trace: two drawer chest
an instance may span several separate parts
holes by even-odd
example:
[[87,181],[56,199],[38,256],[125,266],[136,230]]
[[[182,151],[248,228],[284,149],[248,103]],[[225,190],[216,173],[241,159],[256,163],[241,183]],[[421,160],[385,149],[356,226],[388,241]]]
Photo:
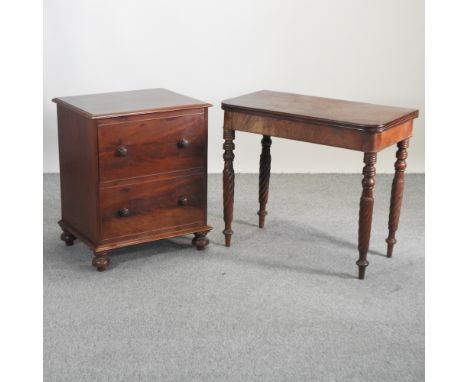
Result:
[[207,223],[207,144],[208,108],[210,104],[163,89],[144,90],[57,98],[52,100],[57,104],[62,214],[59,224],[63,232],[60,238],[69,246],[78,238],[95,252],[92,264],[101,272],[109,266],[109,252],[116,248],[182,235],[195,234],[192,243],[198,249],[204,249],[208,242],[206,235],[212,229]]

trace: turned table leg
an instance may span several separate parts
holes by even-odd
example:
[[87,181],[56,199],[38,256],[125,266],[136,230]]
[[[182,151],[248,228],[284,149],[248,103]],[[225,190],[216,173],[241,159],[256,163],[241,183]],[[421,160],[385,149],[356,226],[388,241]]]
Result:
[[108,266],[110,263],[109,256],[108,258],[109,251],[99,252],[94,251],[94,257],[92,261],[92,265],[97,268],[97,270],[101,272],[106,270]]
[[269,184],[270,176],[271,160],[270,149],[272,142],[271,137],[267,135],[264,135],[261,141],[262,147],[262,152],[260,156],[259,183],[259,200],[260,208],[257,214],[259,215],[259,227],[263,229],[265,222],[265,218],[267,214],[266,205],[268,200]]
[[62,241],[64,241],[67,246],[72,246],[76,238],[74,235],[69,232],[65,230],[63,230],[63,232],[60,237]]
[[223,181],[223,192],[224,214],[225,228],[223,232],[225,236],[225,245],[229,247],[231,243],[231,238],[233,231],[231,227],[233,216],[234,190],[234,180],[235,176],[233,166],[235,143],[234,145],[235,131],[230,129],[225,128],[223,133],[225,141],[223,145],[224,152],[223,156],[224,160]]
[[205,231],[207,232],[198,232],[194,233],[195,237],[192,240],[192,244],[195,246],[197,250],[203,250],[209,243],[209,241],[207,237],[206,236],[209,231]]
[[373,194],[373,190],[375,182],[375,166],[377,154],[374,152],[366,152],[364,155],[364,161],[365,165],[363,169],[363,173],[364,177],[362,181],[362,185],[363,189],[360,201],[358,245],[359,253],[359,258],[356,263],[359,268],[359,279],[364,279],[365,275],[365,270],[369,263],[367,260],[367,255],[369,244],[371,231],[373,207],[374,201]]
[[393,248],[397,241],[396,240],[395,236],[398,226],[403,195],[404,187],[404,174],[406,167],[406,160],[408,155],[407,150],[409,143],[409,139],[405,139],[397,144],[398,148],[396,155],[395,169],[395,173],[392,185],[391,199],[390,203],[389,224],[388,222],[389,234],[386,240],[387,244],[387,257],[392,257]]

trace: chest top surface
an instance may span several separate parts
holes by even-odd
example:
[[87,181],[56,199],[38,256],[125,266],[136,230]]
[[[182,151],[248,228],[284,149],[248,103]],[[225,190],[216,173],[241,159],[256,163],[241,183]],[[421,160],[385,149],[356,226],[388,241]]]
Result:
[[195,108],[207,107],[211,106],[211,104],[161,88],[157,89],[150,89],[131,91],[118,92],[84,95],[54,98],[52,101],[56,103],[72,109],[90,118],[95,119],[158,112],[179,110]]
[[356,102],[287,93],[263,90],[227,100],[222,102],[222,108],[227,111],[244,112],[276,117],[281,117],[304,120],[339,127],[343,127],[371,131],[380,131],[418,117],[418,110]]

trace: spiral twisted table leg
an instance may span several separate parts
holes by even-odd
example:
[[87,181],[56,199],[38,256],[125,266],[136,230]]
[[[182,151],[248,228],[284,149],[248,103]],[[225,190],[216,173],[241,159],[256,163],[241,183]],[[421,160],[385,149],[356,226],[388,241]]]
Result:
[[388,238],[386,239],[387,245],[387,257],[392,257],[394,245],[395,245],[397,241],[395,236],[398,228],[400,214],[404,189],[404,174],[406,167],[406,160],[408,156],[407,149],[409,145],[409,139],[405,139],[397,144],[398,148],[396,155],[395,170],[395,175],[393,180],[390,205],[389,222],[388,224],[389,232]]
[[259,200],[260,208],[257,214],[259,215],[259,227],[263,229],[265,222],[265,218],[267,214],[266,207],[268,199],[269,187],[271,160],[270,149],[272,142],[271,137],[267,135],[264,135],[261,142],[262,144],[262,152],[260,156],[259,186]]
[[225,141],[223,145],[224,152],[223,156],[224,160],[223,181],[223,192],[224,214],[225,228],[223,232],[225,236],[225,244],[228,248],[231,243],[231,238],[233,231],[231,227],[233,216],[234,190],[234,184],[235,176],[233,166],[235,143],[234,145],[235,131],[230,129],[224,128],[224,139]]
[[359,257],[358,261],[356,263],[359,269],[359,279],[364,279],[365,275],[365,270],[369,263],[367,260],[367,255],[369,244],[371,231],[373,207],[374,201],[373,194],[373,190],[375,183],[375,172],[376,174],[375,166],[377,154],[374,152],[366,152],[364,155],[364,161],[365,165],[363,169],[363,173],[364,177],[362,181],[363,190],[360,202],[358,243]]

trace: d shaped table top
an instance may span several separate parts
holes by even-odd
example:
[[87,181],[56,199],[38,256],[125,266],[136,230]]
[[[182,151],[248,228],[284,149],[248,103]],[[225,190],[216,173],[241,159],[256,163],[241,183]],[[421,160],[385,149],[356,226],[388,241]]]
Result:
[[223,101],[221,106],[224,110],[234,112],[238,111],[259,115],[306,121],[337,127],[342,127],[373,132],[380,132],[418,117],[418,110],[342,100],[263,90]]

